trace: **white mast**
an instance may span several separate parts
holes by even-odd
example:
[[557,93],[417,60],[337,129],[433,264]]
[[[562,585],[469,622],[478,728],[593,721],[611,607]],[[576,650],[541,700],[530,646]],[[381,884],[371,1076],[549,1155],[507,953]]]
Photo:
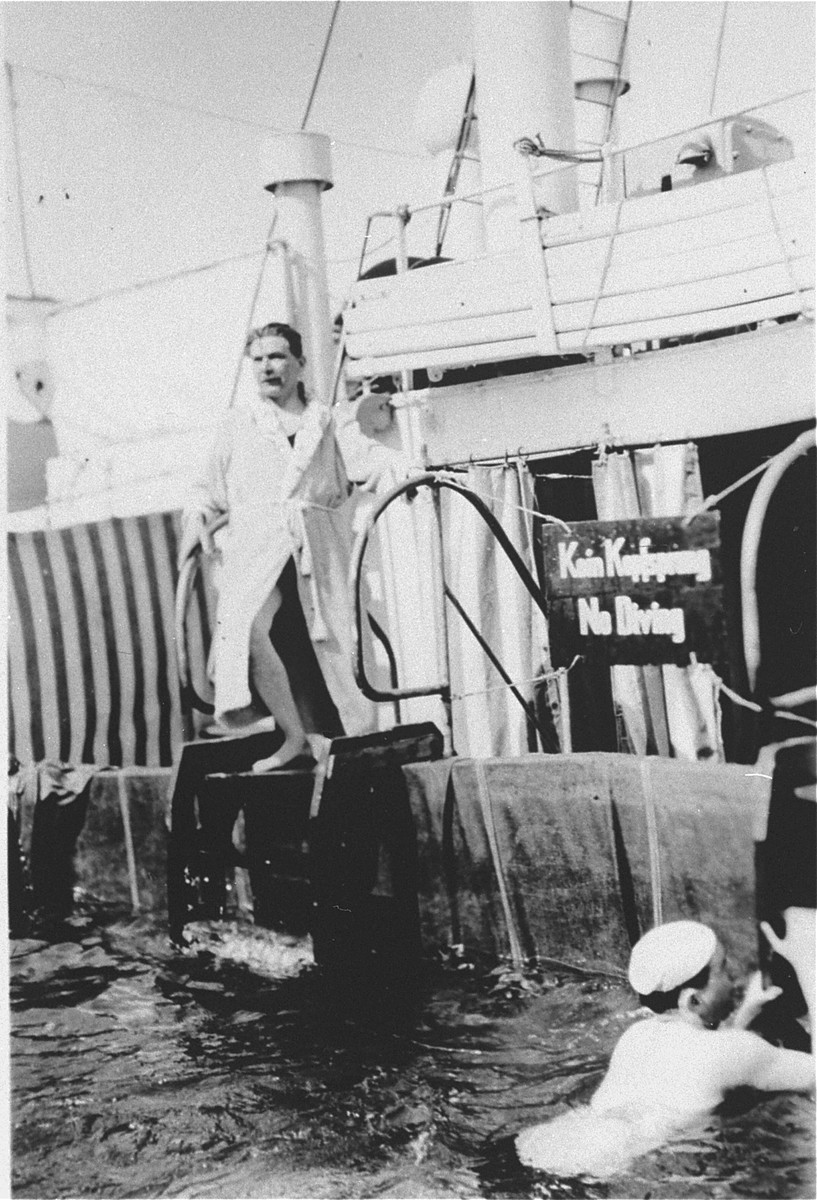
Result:
[[[545,144],[556,149],[575,149],[574,87],[571,67],[570,6],[567,0],[548,0],[544,3],[483,1],[472,4],[481,162],[485,190],[514,181],[518,167],[518,154],[512,146],[523,135],[540,134]],[[514,192],[499,192],[484,196],[484,218],[489,249],[500,249],[517,244],[520,232]],[[561,213],[578,209],[575,171],[561,169],[538,189],[538,196],[550,211]]]
[[[279,295],[271,300],[274,310],[259,311],[259,320],[287,320],[297,327],[302,336],[307,364],[307,376],[316,399],[330,404],[334,357],[320,194],[332,186],[330,139],[326,135],[302,131],[269,138],[262,146],[261,163],[266,188],[275,195],[278,213],[272,241],[283,242],[286,248],[284,277],[279,279]],[[294,297],[289,283],[294,283]]]

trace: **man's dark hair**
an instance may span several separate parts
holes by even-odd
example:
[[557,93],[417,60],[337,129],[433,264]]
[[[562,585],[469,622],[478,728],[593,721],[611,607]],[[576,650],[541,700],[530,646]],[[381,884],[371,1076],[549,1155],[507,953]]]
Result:
[[299,359],[303,357],[303,351],[301,335],[293,328],[285,323],[271,322],[263,326],[251,329],[248,334],[245,343],[245,354],[249,354],[250,347],[257,339],[272,336],[277,336],[285,339],[293,356]]
[[668,992],[656,991],[646,995],[639,995],[640,1003],[658,1014],[677,1008],[681,991],[688,988],[698,989],[706,987],[710,974],[710,964],[708,964],[692,978]]

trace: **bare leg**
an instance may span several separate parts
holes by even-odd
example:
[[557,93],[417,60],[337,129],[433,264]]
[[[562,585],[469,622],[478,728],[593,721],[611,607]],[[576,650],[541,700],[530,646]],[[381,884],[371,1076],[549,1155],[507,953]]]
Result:
[[273,618],[281,603],[281,595],[276,587],[257,615],[253,623],[250,640],[250,669],[254,685],[284,735],[284,743],[274,755],[256,762],[253,766],[254,772],[263,772],[280,768],[298,755],[310,752],[305,731],[292,692],[286,669],[269,636]]

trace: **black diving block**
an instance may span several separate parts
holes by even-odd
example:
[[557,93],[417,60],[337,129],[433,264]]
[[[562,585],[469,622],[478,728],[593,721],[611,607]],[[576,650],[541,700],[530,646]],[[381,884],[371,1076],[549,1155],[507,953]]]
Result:
[[403,726],[360,737],[338,738],[332,742],[324,778],[316,777],[309,826],[310,864],[313,896],[312,935],[316,962],[334,975],[383,981],[396,997],[416,979],[421,948],[417,884],[418,870],[416,836],[402,765],[443,757],[443,736],[431,722]]
[[[238,865],[248,868],[255,924],[300,934],[340,897],[361,898],[370,894],[382,845],[396,862],[397,878],[406,876],[407,887],[398,886],[399,895],[409,895],[413,927],[416,898],[412,869],[413,827],[403,798],[402,764],[442,757],[443,737],[432,723],[421,723],[360,736],[334,738],[318,768],[279,770],[257,775],[249,770],[253,762],[274,752],[281,740],[276,733],[247,735],[218,741],[197,741],[184,745],[172,795],[168,858],[168,912],[171,937],[179,942],[188,921],[224,919],[229,906],[228,883]],[[244,812],[244,850],[233,845],[238,814]]]

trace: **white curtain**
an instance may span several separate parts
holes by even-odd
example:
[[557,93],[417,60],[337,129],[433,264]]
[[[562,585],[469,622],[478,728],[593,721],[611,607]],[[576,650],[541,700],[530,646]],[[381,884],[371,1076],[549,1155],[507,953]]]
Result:
[[[364,613],[362,634],[369,678],[378,687],[390,688],[390,668],[383,645],[372,632],[365,614],[370,613],[387,637],[395,659],[398,688],[422,686],[441,681],[444,673],[438,641],[440,597],[433,567],[433,539],[437,536],[431,491],[420,488],[413,498],[398,497],[378,520],[364,559],[363,582]],[[445,720],[442,703],[436,695],[399,701],[400,724],[433,721],[442,732]],[[378,727],[385,729],[395,724],[396,716],[392,703],[378,705]],[[355,523],[359,530],[379,497],[361,497]]]
[[[545,621],[501,547],[484,521],[469,502],[451,492],[445,492],[446,575],[451,589],[526,701],[532,701],[534,679],[540,675],[548,657]],[[454,744],[458,754],[474,757],[518,756],[529,752],[529,724],[524,710],[459,614],[448,604],[449,651],[452,681]],[[517,463],[492,467],[472,465],[464,482],[488,505],[535,579],[532,540],[533,483],[528,471]]]

